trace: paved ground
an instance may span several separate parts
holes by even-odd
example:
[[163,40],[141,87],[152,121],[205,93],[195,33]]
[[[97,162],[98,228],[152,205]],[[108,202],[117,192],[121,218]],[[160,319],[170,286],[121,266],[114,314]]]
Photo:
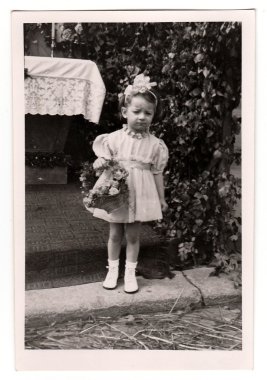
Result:
[[[106,271],[107,253],[108,223],[100,219],[94,218],[91,213],[87,212],[82,203],[81,189],[78,184],[70,184],[66,185],[38,185],[26,187],[26,290],[31,289],[74,285],[89,282],[101,281]],[[160,245],[160,238],[149,225],[144,224],[141,233],[141,242],[142,248]]]
[[[66,185],[45,185],[27,186],[26,193],[26,254],[41,252],[58,251],[62,251],[89,248],[106,248],[106,244],[108,235],[108,223],[100,219],[92,217],[92,214],[86,211],[82,203],[81,191],[78,184],[70,184]],[[141,235],[142,242],[145,244],[157,241],[158,237],[149,226],[144,225]]]

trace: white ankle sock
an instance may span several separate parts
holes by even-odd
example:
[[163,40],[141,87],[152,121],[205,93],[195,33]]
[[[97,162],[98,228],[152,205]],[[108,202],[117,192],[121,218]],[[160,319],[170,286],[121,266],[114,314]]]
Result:
[[124,282],[124,291],[127,293],[134,293],[138,291],[138,286],[136,277],[135,273],[136,265],[137,267],[137,262],[133,263],[133,262],[126,261],[125,269]]
[[129,268],[133,269],[136,269],[137,265],[137,262],[132,262],[126,261],[125,266],[125,267],[131,269]]
[[118,267],[119,265],[119,259],[115,260],[112,260],[108,259],[108,263],[110,268],[113,267]]

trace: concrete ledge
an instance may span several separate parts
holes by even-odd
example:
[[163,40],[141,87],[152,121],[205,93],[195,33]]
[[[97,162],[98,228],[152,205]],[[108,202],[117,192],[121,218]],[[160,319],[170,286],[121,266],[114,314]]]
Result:
[[195,269],[183,271],[184,274],[187,279],[200,290],[205,304],[207,306],[222,304],[240,302],[241,300],[242,292],[240,288],[236,289],[233,282],[224,275],[219,276],[221,277],[214,276],[210,276],[210,273],[215,269],[211,268],[206,268],[204,267]]
[[70,320],[72,318],[90,318],[91,315],[114,316],[137,313],[153,313],[170,311],[174,305],[173,311],[178,310],[182,310],[189,306],[200,306],[202,301],[200,293],[197,288],[190,284],[185,278],[181,272],[176,272],[176,276],[172,279],[152,280],[147,280],[138,276],[138,281],[140,289],[137,293],[131,295],[127,294],[123,291],[123,281],[119,280],[118,287],[114,290],[104,290],[101,282],[69,287],[40,290],[31,290],[26,292],[25,307],[25,322],[32,325],[47,324],[56,321]]

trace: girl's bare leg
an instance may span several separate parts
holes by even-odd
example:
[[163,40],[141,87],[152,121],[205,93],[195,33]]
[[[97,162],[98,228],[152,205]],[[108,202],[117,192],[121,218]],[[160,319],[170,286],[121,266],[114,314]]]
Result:
[[110,223],[110,230],[108,244],[108,272],[102,286],[106,289],[116,289],[117,283],[119,272],[119,259],[121,247],[124,231],[124,225],[116,223]]
[[140,246],[140,229],[141,223],[139,222],[136,222],[132,223],[126,224],[125,228],[125,232],[127,244],[126,253],[126,260],[129,262],[136,263],[138,258]]
[[134,293],[138,291],[138,286],[135,274],[139,252],[140,244],[140,228],[141,222],[134,222],[136,223],[126,224],[125,231],[127,244],[126,253],[126,260],[124,280],[124,291],[127,293]]
[[119,259],[121,249],[121,245],[124,233],[124,224],[120,223],[110,223],[110,228],[108,244],[108,259],[111,260],[115,260]]

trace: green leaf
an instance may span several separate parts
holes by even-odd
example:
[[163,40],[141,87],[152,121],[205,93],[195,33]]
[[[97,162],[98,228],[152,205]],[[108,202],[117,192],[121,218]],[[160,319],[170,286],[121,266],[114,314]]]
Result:
[[[188,75],[191,76],[195,76],[198,74],[196,72],[191,70],[192,71],[189,71]],[[179,72],[179,71],[178,70],[178,72]]]
[[169,64],[165,64],[167,65],[163,66],[162,71],[163,74],[167,73],[170,69],[170,65]]
[[193,102],[191,101],[193,100],[187,100],[185,103],[186,106],[190,108],[191,107],[192,107]]
[[191,91],[190,95],[195,96],[195,97],[201,94],[201,90],[199,88],[195,88],[195,89]]
[[210,130],[208,130],[207,135],[208,138],[214,135],[214,131]]
[[204,58],[204,55],[201,53],[199,53],[199,55],[198,53],[194,59],[194,62],[197,63],[201,62]]
[[210,71],[205,67],[203,70],[203,74],[205,78],[209,75]]

